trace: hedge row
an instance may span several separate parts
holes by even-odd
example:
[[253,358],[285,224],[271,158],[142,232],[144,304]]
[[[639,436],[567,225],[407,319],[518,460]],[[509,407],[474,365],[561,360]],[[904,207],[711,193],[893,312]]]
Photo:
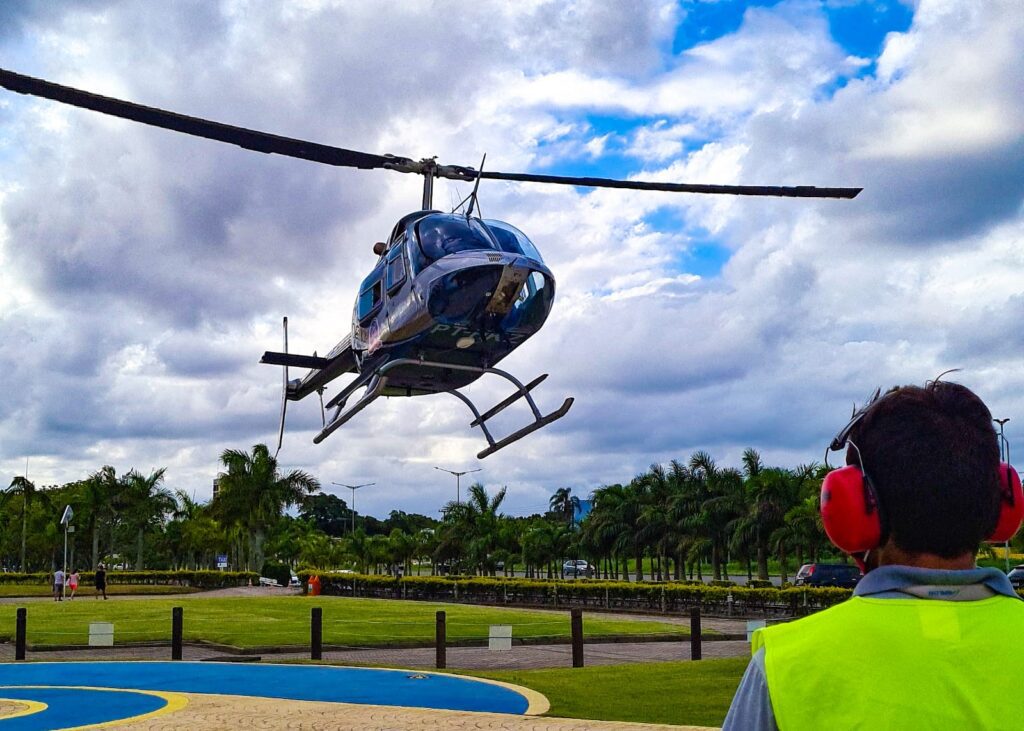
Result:
[[[162,585],[177,585],[208,589],[244,586],[250,583],[256,584],[260,576],[254,572],[226,572],[207,570],[180,570],[174,571],[107,571],[107,584]],[[44,572],[28,573],[2,572],[0,576],[0,584],[14,584],[18,585],[39,584],[48,585],[52,580],[52,574]],[[90,571],[79,572],[81,585],[85,586],[94,585],[94,572]]]
[[[469,603],[571,606],[652,611],[677,612],[696,606],[723,613],[750,614],[798,614],[827,607],[847,599],[852,590],[830,587],[812,588],[796,587],[784,588],[716,586],[695,582],[646,583],[591,580],[571,581],[550,581],[509,578],[477,577],[458,578],[431,576],[408,576],[400,579],[390,576],[319,572],[322,593],[329,595],[465,602]],[[313,572],[300,572],[300,578],[305,586]]]

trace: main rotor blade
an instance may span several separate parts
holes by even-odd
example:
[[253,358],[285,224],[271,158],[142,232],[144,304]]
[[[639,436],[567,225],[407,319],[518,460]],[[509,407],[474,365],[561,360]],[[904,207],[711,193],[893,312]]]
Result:
[[650,182],[587,177],[579,177],[482,171],[478,177],[491,179],[558,184],[580,186],[630,189],[654,191],[755,196],[773,196],[815,198],[836,198],[853,199],[863,188],[821,188],[810,186],[787,187],[783,186],[713,185],[699,184]]
[[238,127],[107,97],[0,69],[0,85],[18,93],[38,96],[153,126],[236,145],[248,149],[269,154],[277,154],[331,165],[366,169],[383,168],[401,172],[468,181],[491,179],[582,186],[672,192],[816,198],[855,198],[862,188],[833,188],[769,186],[720,185],[648,182],[644,181],[487,171],[479,173],[471,168],[454,165],[439,165],[431,159],[415,161],[409,158],[360,152]]
[[332,165],[368,169],[384,167],[391,164],[409,162],[403,158],[360,152],[276,135],[202,119],[99,95],[35,78],[0,69],[0,85],[15,92],[38,96],[157,127],[228,143],[259,152],[284,155]]

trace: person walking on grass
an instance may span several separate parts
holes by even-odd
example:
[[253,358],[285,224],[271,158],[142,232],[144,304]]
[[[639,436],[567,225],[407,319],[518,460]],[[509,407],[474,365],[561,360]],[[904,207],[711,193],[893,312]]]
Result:
[[70,593],[69,600],[73,600],[79,583],[79,574],[77,569],[73,568],[72,572],[67,578],[67,583]]
[[103,599],[107,600],[106,587],[106,571],[103,564],[101,562],[95,572],[95,595],[96,595],[97,600],[102,592]]
[[53,587],[54,601],[62,601],[64,587],[65,575],[62,569],[58,568],[54,573]]

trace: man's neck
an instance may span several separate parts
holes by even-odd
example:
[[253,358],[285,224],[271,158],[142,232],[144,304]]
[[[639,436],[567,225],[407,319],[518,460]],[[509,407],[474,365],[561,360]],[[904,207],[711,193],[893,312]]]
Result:
[[879,550],[878,565],[901,565],[929,569],[952,570],[968,570],[976,568],[975,555],[971,551],[951,559],[928,553],[913,553],[905,551],[895,546],[891,540]]

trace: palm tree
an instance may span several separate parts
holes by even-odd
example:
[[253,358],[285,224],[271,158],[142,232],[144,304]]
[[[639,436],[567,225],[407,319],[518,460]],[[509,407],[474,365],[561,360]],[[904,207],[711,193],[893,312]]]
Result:
[[[642,553],[638,536],[638,528],[642,507],[637,490],[616,484],[599,488],[594,491],[594,507],[587,521],[598,545],[607,546],[616,564],[621,560],[623,579],[629,581],[628,558]],[[642,563],[638,562],[638,580],[642,580],[643,574]],[[613,574],[619,573],[616,568]]]
[[137,537],[137,549],[136,570],[141,571],[143,567],[144,534],[147,528],[155,524],[162,524],[163,518],[177,507],[171,492],[162,486],[166,468],[159,468],[147,477],[133,469],[121,478],[124,486],[120,496],[124,513],[130,525],[135,528]]
[[99,546],[101,529],[104,523],[109,523],[112,516],[112,499],[119,491],[119,482],[114,468],[110,466],[104,466],[82,482],[81,498],[87,528],[91,533],[92,540],[91,567],[94,571],[97,566],[99,558]]
[[466,502],[450,502],[442,509],[445,514],[444,533],[441,543],[450,546],[456,542],[460,542],[464,549],[462,557],[468,559],[477,570],[483,572],[495,573],[495,552],[499,546],[501,516],[499,510],[508,490],[504,486],[491,498],[482,484],[475,483],[469,487]]
[[554,523],[548,520],[538,519],[524,533],[522,539],[522,550],[524,563],[536,570],[546,565],[547,578],[553,578],[554,570],[554,563],[566,554],[570,545],[571,533],[566,525]]
[[571,524],[575,515],[579,508],[580,504],[579,498],[571,495],[571,488],[564,487],[556,490],[549,500],[549,507],[550,511],[564,518],[566,522]]
[[709,541],[713,576],[716,581],[722,578],[727,558],[726,554],[728,545],[729,525],[737,517],[742,514],[744,502],[742,477],[735,469],[719,469],[708,452],[698,451],[692,455],[689,464],[691,479],[687,491],[675,500],[675,512],[683,517],[684,525],[696,532],[696,536]]
[[22,499],[22,523],[20,553],[20,568],[22,573],[27,573],[26,554],[27,526],[28,513],[33,502],[38,499],[48,505],[50,501],[45,493],[38,490],[34,484],[25,477],[19,476],[13,478],[12,482],[3,495],[2,502],[6,503],[12,496],[20,495]]
[[388,536],[389,552],[392,563],[396,566],[401,566],[403,571],[404,575],[410,575],[411,561],[416,552],[417,546],[416,540],[413,536],[398,528],[394,528]]
[[305,496],[320,489],[320,481],[303,471],[297,469],[283,476],[278,472],[278,463],[264,444],[256,444],[251,454],[240,450],[224,450],[220,460],[227,470],[218,476],[220,488],[216,502],[218,510],[226,520],[243,528],[248,535],[249,549],[248,568],[260,571],[264,562],[263,545],[268,530],[280,517],[285,507],[300,503]]

